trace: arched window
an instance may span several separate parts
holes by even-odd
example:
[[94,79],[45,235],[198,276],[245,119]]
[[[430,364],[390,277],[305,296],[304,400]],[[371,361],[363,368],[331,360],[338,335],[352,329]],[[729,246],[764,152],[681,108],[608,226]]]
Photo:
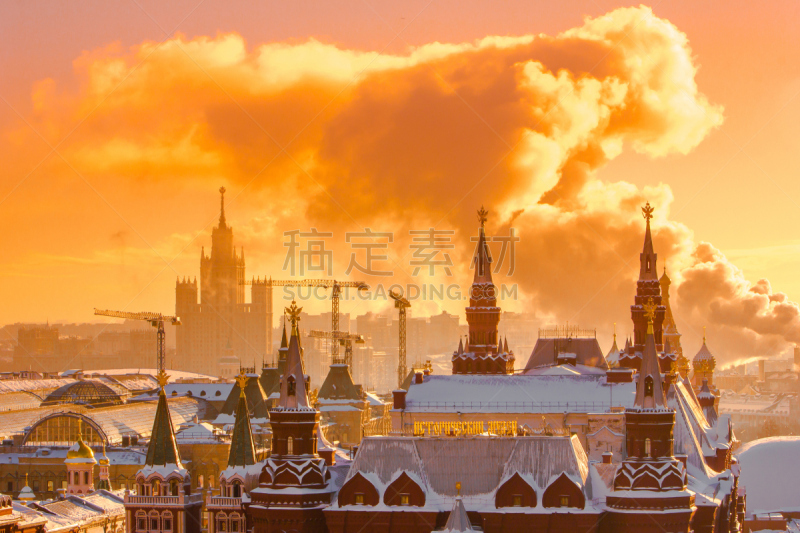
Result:
[[90,483],[89,478],[89,472],[87,471],[85,472],[84,473],[84,485],[88,485]]
[[228,522],[226,513],[221,512],[217,514],[217,531],[220,533],[227,533],[228,529]]
[[243,532],[243,528],[240,528],[240,517],[238,513],[232,513],[230,517],[230,533],[238,533],[241,529]]
[[293,455],[293,439],[290,435],[287,440],[287,455]]
[[220,486],[220,495],[225,496],[229,496],[228,492],[227,491],[227,485],[225,481],[221,481]]
[[158,512],[156,511],[151,511],[149,519],[149,526],[150,531],[160,531],[159,522],[160,522]]
[[172,496],[178,496],[178,481],[174,479],[173,478],[170,482],[170,492]]
[[204,477],[203,475],[199,475],[198,478],[197,487],[201,489],[204,487]]
[[172,513],[169,511],[165,511],[162,515],[162,531],[172,531]]
[[652,397],[654,393],[653,391],[654,385],[654,381],[652,377],[653,376],[648,375],[645,379],[645,389],[644,393],[646,397]]
[[234,481],[232,485],[232,494],[230,494],[234,497],[241,497],[241,487],[239,482],[238,481]]
[[296,384],[294,376],[290,376],[288,379],[287,383],[288,395],[291,396],[295,396],[296,392]]
[[147,530],[147,514],[143,511],[138,511],[136,514],[136,530],[142,532]]
[[650,457],[652,456],[651,442],[650,438],[646,438],[645,441],[645,456]]
[[159,496],[161,495],[160,490],[160,480],[157,479],[152,482],[152,493],[151,495],[155,496]]

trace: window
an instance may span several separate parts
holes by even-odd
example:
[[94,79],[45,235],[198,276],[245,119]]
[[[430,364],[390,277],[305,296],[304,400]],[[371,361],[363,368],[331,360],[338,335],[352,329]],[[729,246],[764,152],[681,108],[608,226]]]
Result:
[[84,472],[84,484],[87,485],[90,483],[89,478],[89,472]]
[[356,493],[355,496],[355,504],[358,505],[363,505],[364,503],[364,494],[362,493]]
[[217,530],[221,533],[223,533],[227,532],[227,520],[223,517],[218,519]]
[[7,492],[13,492],[13,483],[12,481],[8,481],[7,484]]
[[646,397],[652,397],[654,393],[653,391],[654,383],[652,376],[648,375],[645,380],[645,393],[644,393]]
[[291,396],[295,396],[296,392],[296,384],[294,376],[290,376],[288,379],[287,383],[288,395]]
[[170,492],[172,496],[178,496],[178,484],[177,480],[171,480],[170,483]]
[[651,444],[651,440],[649,438],[645,438],[645,456],[650,457],[652,456]]
[[201,474],[198,478],[198,480],[197,487],[202,489],[204,485],[204,476],[202,475]]
[[239,520],[236,518],[232,518],[230,526],[231,524],[230,531],[233,533],[238,533],[239,529]]
[[163,531],[172,531],[172,513],[168,511],[163,514],[162,527]]
[[287,455],[293,455],[293,439],[290,435],[287,440]]
[[400,497],[400,504],[404,506],[408,506],[409,504],[409,494],[401,494]]
[[569,507],[570,505],[570,499],[568,495],[562,495],[560,498],[560,506],[563,507]]
[[159,529],[159,521],[157,517],[151,517],[150,520],[150,530],[153,531],[158,531]]
[[137,531],[146,531],[147,529],[147,522],[146,517],[142,516],[137,516]]
[[236,482],[234,482],[232,486],[232,496],[235,497],[241,497],[241,494],[240,483]]
[[47,491],[52,492],[54,489],[54,482],[52,481],[47,481]]
[[61,488],[63,489],[67,489],[68,485],[67,481],[63,480],[62,480],[61,484]]
[[32,489],[35,491],[33,492],[37,492],[41,489],[40,488],[39,480],[33,480],[32,487]]
[[512,498],[512,506],[517,507],[521,507],[522,505],[522,495],[518,494],[514,494]]

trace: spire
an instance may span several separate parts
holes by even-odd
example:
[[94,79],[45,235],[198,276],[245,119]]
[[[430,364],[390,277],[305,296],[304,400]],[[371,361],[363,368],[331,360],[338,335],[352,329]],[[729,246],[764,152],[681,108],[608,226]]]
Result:
[[666,408],[665,396],[660,369],[658,355],[656,350],[653,323],[656,307],[651,297],[644,306],[648,324],[643,355],[636,390],[635,406],[642,408]]
[[619,352],[619,351],[616,340],[617,335],[616,332],[616,323],[614,323],[614,329],[612,346],[608,353],[610,354],[613,353]]
[[507,339],[507,334],[504,338],[504,353],[510,353],[509,350]]
[[469,519],[460,494],[461,485],[459,481],[456,485],[458,494],[454,502],[454,505],[448,517],[447,523],[442,531],[447,533],[454,532],[458,532],[473,531],[471,523]]
[[478,213],[478,218],[480,222],[479,238],[475,253],[473,260],[473,264],[475,269],[473,284],[481,284],[492,283],[491,268],[492,258],[486,241],[485,230],[485,223],[487,219],[488,212],[482,206]]
[[294,300],[291,306],[285,309],[291,323],[291,336],[286,357],[286,364],[281,383],[280,399],[277,406],[286,409],[310,409],[307,394],[305,378],[302,361],[301,353],[299,327],[300,315],[302,308],[297,306]]
[[178,468],[183,469],[175,438],[174,427],[171,418],[164,389],[168,377],[163,370],[159,372],[158,378],[160,387],[157,407],[154,419],[153,427],[148,446],[146,461],[146,466],[159,466],[174,465]]
[[463,354],[464,352],[463,340],[460,336],[459,343],[459,345],[457,353],[459,354]]
[[643,216],[646,221],[646,230],[644,243],[642,252],[640,255],[640,271],[639,280],[658,280],[656,263],[657,257],[654,251],[650,226],[650,219],[654,217],[652,214],[654,210],[648,202],[642,209]]
[[245,393],[245,389],[248,378],[244,372],[241,372],[237,379],[240,390],[238,403],[235,415],[235,419],[228,462],[228,467],[247,466],[255,464],[255,449],[252,437],[252,431]]
[[224,195],[226,191],[224,186],[219,189],[221,197],[221,205],[219,223],[219,228],[226,228],[226,221],[224,207]]
[[284,320],[282,338],[280,348],[288,348],[288,344],[286,332],[286,325]]

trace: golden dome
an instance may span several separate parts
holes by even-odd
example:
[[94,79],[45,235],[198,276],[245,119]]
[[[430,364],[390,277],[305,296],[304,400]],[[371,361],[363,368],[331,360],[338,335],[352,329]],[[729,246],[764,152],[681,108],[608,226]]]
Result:
[[82,436],[79,435],[78,440],[67,452],[67,460],[73,459],[78,459],[95,461],[94,451],[83,441]]

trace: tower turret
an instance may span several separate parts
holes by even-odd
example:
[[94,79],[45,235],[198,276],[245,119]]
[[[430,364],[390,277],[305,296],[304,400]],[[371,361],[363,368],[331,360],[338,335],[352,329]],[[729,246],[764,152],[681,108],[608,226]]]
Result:
[[465,309],[469,330],[467,348],[454,352],[452,359],[452,374],[511,374],[514,370],[515,356],[503,347],[498,335],[498,328],[501,310],[497,305],[497,288],[493,283],[491,269],[492,260],[485,234],[485,225],[488,213],[483,207],[478,212],[478,219],[480,223],[478,242],[473,260],[474,272],[473,282],[470,291],[469,306]]
[[650,225],[654,210],[648,202],[642,209],[643,216],[646,221],[645,237],[642,251],[640,255],[640,269],[634,305],[631,306],[631,315],[634,327],[634,338],[627,357],[621,360],[623,366],[638,368],[641,363],[641,358],[644,348],[648,322],[645,316],[644,304],[652,299],[656,307],[653,319],[653,330],[656,352],[660,354],[663,350],[662,333],[662,327],[666,310],[662,303],[661,288],[657,274],[657,255],[654,250]]

